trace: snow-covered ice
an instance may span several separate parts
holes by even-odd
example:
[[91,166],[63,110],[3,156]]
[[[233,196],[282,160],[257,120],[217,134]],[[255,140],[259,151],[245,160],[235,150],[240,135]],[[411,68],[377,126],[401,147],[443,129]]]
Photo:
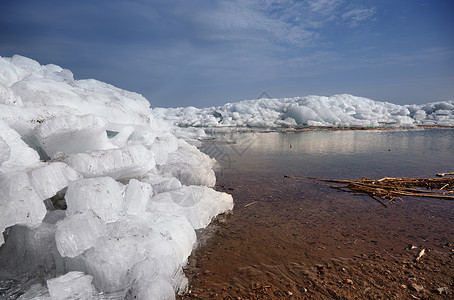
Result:
[[265,128],[288,127],[319,126],[358,127],[368,126],[379,127],[411,127],[419,125],[454,126],[454,100],[443,102],[435,102],[422,105],[398,105],[345,94],[328,97],[322,96],[308,96],[304,97],[245,100],[239,102],[229,103],[222,106],[199,109],[194,107],[176,108],[153,108],[153,115],[161,117],[170,121],[179,126],[186,127],[194,126],[201,127],[256,127]]
[[[204,133],[201,129],[182,129],[152,114],[147,100],[139,94],[126,91],[96,80],[74,80],[72,72],[55,65],[42,65],[31,59],[16,55],[10,58],[0,57],[0,280],[11,278],[32,278],[22,281],[22,299],[123,299],[126,293],[140,299],[155,299],[174,298],[175,293],[187,289],[187,280],[182,270],[196,242],[195,229],[206,227],[215,216],[233,209],[233,200],[230,195],[214,191],[215,177],[212,169],[214,161],[193,146]],[[160,197],[171,201],[158,201]]]

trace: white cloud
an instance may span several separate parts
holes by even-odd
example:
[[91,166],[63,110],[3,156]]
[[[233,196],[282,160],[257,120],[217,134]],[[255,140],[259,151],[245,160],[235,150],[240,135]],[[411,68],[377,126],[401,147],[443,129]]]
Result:
[[310,7],[312,11],[317,12],[328,14],[330,14],[342,4],[343,0],[310,0],[312,1],[308,1]]
[[376,13],[376,9],[372,7],[373,8],[354,8],[347,11],[342,14],[342,19],[348,22],[351,27],[355,27],[359,25],[362,22],[373,20],[373,17]]
[[201,12],[197,20],[203,24],[203,27],[207,28],[207,34],[206,38],[209,39],[233,43],[237,43],[236,47],[245,47],[249,49],[262,49],[262,51],[278,51],[288,47],[303,47],[312,42],[316,36],[316,32],[308,28],[299,16],[300,10],[295,10],[296,2],[290,1],[236,0],[238,1],[221,1],[215,10],[209,9]]

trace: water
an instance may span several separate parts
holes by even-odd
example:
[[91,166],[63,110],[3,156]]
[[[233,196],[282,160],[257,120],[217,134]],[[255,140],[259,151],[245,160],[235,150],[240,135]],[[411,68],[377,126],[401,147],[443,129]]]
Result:
[[[340,263],[347,271],[359,275],[352,280],[364,285],[358,289],[358,298],[409,298],[396,296],[403,291],[401,284],[396,284],[393,295],[384,296],[383,291],[396,282],[407,283],[410,273],[401,272],[384,287],[388,270],[401,270],[423,248],[432,250],[425,261],[426,269],[411,270],[414,274],[428,279],[424,286],[429,286],[429,281],[438,283],[452,280],[451,251],[454,240],[454,201],[423,198],[403,198],[392,204],[385,202],[380,203],[366,195],[343,192],[330,188],[333,184],[311,180],[288,178],[283,175],[355,180],[364,177],[376,179],[387,177],[433,177],[440,172],[454,172],[454,129],[425,129],[417,130],[318,131],[251,133],[227,133],[217,134],[213,143],[202,148],[204,152],[217,159],[219,166],[217,172],[217,189],[233,194],[235,206],[227,221],[214,229],[215,234],[189,259],[196,262],[188,272],[191,284],[200,290],[221,287],[213,292],[232,297],[250,297],[250,286],[260,281],[276,290],[292,291],[296,299],[309,297],[298,287],[305,287],[324,296],[315,298],[331,298],[332,294],[324,294],[329,281],[338,282],[348,276],[339,268],[325,270],[332,279],[327,279],[316,272],[312,278],[310,272],[322,264]],[[200,280],[193,274],[201,274],[207,269],[215,275]],[[373,296],[362,294],[366,286],[372,286]],[[447,265],[447,271],[440,271],[440,265]],[[383,264],[388,264],[382,271],[376,269]],[[304,272],[294,273],[295,267]],[[270,279],[282,279],[281,283]],[[384,283],[376,285],[377,279]],[[410,245],[418,248],[409,250]],[[345,286],[338,291],[346,291]]]
[[221,171],[219,175],[226,173],[261,172],[271,172],[279,174],[307,176],[324,178],[349,179],[355,179],[363,177],[376,178],[387,177],[431,177],[440,172],[454,172],[454,129],[424,129],[422,130],[375,130],[323,131],[251,133],[221,134],[216,136],[217,141],[236,141],[232,143],[211,145],[201,149],[219,161]]

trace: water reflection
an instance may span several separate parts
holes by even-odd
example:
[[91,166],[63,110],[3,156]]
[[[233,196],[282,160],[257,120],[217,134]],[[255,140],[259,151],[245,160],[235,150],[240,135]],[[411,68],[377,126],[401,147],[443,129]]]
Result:
[[454,171],[454,129],[426,129],[421,130],[331,131],[317,131],[285,133],[281,132],[261,133],[233,133],[215,136],[218,141],[235,140],[235,143],[218,144],[209,146],[202,149],[220,162],[222,172],[272,172],[293,175],[339,178],[352,177],[382,177],[386,176],[407,177],[433,176],[436,172]]

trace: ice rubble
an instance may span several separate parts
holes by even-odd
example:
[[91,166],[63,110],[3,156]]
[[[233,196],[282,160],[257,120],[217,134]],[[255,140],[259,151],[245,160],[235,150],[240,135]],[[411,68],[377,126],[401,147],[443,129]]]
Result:
[[205,133],[196,129],[184,131],[151,114],[148,101],[140,95],[94,80],[74,80],[72,73],[55,65],[43,66],[31,59],[16,55],[10,58],[0,56],[0,280],[11,278],[35,278],[21,287],[22,299],[103,299],[106,295],[112,299],[159,299],[174,298],[175,292],[185,290],[187,282],[182,270],[196,242],[195,229],[206,227],[216,215],[232,209],[233,201],[230,195],[213,191],[215,179],[212,160],[189,142]]
[[398,105],[345,94],[328,97],[318,96],[311,96],[290,98],[245,100],[240,102],[228,103],[222,106],[200,109],[194,107],[178,108],[153,108],[153,115],[162,117],[179,126],[186,127],[192,126],[203,127],[264,127],[268,128],[283,127],[320,126],[361,127],[365,126],[382,127],[410,127],[418,125],[454,126],[454,100],[443,102],[435,102],[422,105]]

